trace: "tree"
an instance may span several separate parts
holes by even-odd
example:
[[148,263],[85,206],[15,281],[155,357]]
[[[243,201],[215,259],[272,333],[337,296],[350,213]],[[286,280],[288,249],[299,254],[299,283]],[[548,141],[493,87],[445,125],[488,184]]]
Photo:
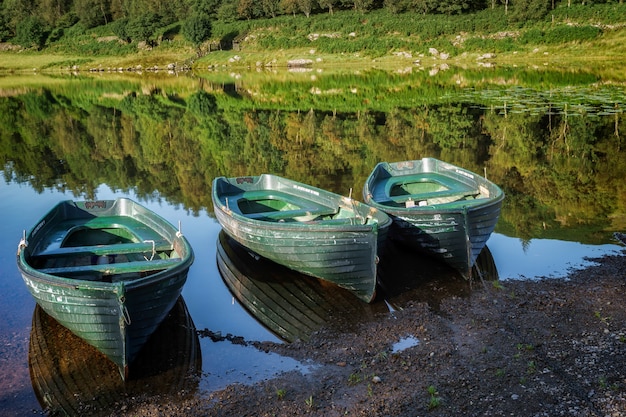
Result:
[[193,0],[191,6],[194,13],[206,15],[212,18],[217,17],[217,12],[221,6],[224,2],[217,0]]
[[41,0],[39,3],[38,14],[46,23],[52,27],[54,27],[57,23],[70,9],[70,0]]
[[307,18],[311,16],[310,15],[312,10],[312,0],[297,0],[298,6],[303,13],[304,13]]
[[74,7],[75,12],[83,26],[87,28],[93,28],[107,23],[111,20],[109,10],[109,2],[102,0],[84,0],[75,2]]
[[280,2],[280,6],[284,13],[289,14],[293,14],[291,15],[295,16],[298,10],[298,5],[297,0],[281,0]]
[[20,45],[26,48],[36,47],[38,49],[42,47],[47,36],[47,32],[43,23],[38,17],[28,17],[17,25],[15,41]]
[[263,9],[263,10],[266,16],[270,16],[273,18],[275,18],[280,8],[280,0],[263,0],[261,1]]
[[333,10],[334,4],[338,1],[336,0],[318,0],[318,3],[321,8],[326,8],[329,10],[329,14],[333,15]]
[[212,31],[212,27],[211,22],[208,16],[201,14],[195,14],[184,21],[181,30],[182,35],[196,46],[199,46],[203,42],[210,38]]
[[514,4],[513,10],[510,16],[511,21],[518,22],[523,22],[533,20],[542,20],[549,12],[551,3],[550,0],[517,0]]
[[239,16],[248,20],[258,17],[262,15],[261,8],[258,3],[253,0],[239,0],[237,8],[237,12]]
[[3,42],[10,38],[13,35],[10,27],[7,20],[4,15],[0,13],[0,42]]
[[129,20],[126,30],[131,39],[137,41],[144,41],[149,44],[150,38],[153,36],[160,25],[160,19],[158,15],[152,12],[148,12],[141,15],[134,19]]

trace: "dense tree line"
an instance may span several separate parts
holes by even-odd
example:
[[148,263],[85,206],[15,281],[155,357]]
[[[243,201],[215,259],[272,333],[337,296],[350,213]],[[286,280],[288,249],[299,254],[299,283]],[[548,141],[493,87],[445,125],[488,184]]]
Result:
[[164,100],[161,92],[128,94],[118,102],[106,105],[99,102],[101,95],[95,93],[92,105],[69,95],[44,90],[0,99],[0,160],[5,161],[4,172],[6,179],[29,182],[35,189],[58,186],[79,193],[92,193],[102,183],[148,195],[157,190],[172,202],[182,203],[193,212],[211,208],[209,185],[216,175],[249,175],[252,166],[255,172],[272,172],[337,192],[347,193],[350,188],[359,189],[375,163],[430,155],[481,173],[486,168],[490,179],[502,186],[507,194],[507,209],[498,227],[511,229],[518,236],[542,235],[567,230],[571,223],[588,225],[590,230],[611,230],[610,219],[626,212],[625,187],[626,159],[621,130],[626,118],[622,112],[600,117],[558,109],[554,103],[547,102],[543,112],[511,112],[473,103],[423,104],[386,111],[337,112],[314,109],[303,111],[240,108],[229,103],[241,100],[199,90],[186,97],[172,97],[172,101]]
[[148,0],[0,0],[0,41],[10,41],[26,47],[41,47],[60,38],[70,30],[84,30],[104,26],[124,41],[150,41],[157,30],[182,21],[181,33],[192,43],[199,44],[211,36],[211,22],[232,22],[262,18],[275,18],[282,15],[306,15],[325,13],[332,14],[340,10],[352,10],[356,13],[364,13],[371,10],[384,9],[390,13],[449,14],[471,13],[486,9],[503,8],[505,13],[511,13],[515,20],[540,19],[546,16],[550,10],[560,5],[614,3],[622,3],[622,0],[321,0]]

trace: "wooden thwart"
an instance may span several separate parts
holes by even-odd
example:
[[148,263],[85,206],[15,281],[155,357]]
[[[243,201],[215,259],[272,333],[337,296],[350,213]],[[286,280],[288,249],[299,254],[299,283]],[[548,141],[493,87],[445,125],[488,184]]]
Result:
[[64,267],[39,269],[39,272],[55,275],[64,274],[91,273],[96,272],[111,275],[126,273],[150,271],[165,269],[172,267],[181,262],[181,258],[173,258],[169,259],[160,259],[109,264],[102,264]]
[[150,241],[134,243],[126,243],[107,245],[86,246],[64,247],[49,249],[35,255],[37,256],[54,257],[62,257],[69,256],[73,257],[83,255],[99,255],[97,256],[107,255],[141,253],[147,253],[169,251],[173,250],[171,243],[163,240],[160,240],[153,243]]

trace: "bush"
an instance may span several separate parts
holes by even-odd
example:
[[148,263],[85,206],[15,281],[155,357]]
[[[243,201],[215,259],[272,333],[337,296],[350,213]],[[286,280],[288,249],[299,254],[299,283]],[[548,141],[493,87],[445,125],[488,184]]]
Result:
[[15,42],[20,45],[26,48],[36,47],[38,49],[42,47],[47,36],[47,32],[44,23],[39,19],[35,17],[28,17],[17,25],[16,32]]
[[602,32],[601,29],[593,26],[568,26],[564,25],[562,26],[558,26],[548,31],[544,35],[544,42],[548,44],[555,44],[579,41],[587,41],[592,40],[599,36]]
[[140,15],[136,18],[128,21],[126,28],[127,33],[130,38],[135,41],[144,41],[149,44],[150,39],[155,33],[160,26],[160,16],[154,13],[149,12]]
[[112,33],[122,40],[128,43],[132,40],[127,30],[127,27],[129,20],[128,18],[120,18],[109,25]]
[[211,37],[212,27],[209,17],[205,15],[193,15],[184,22],[181,30],[183,37],[197,46]]
[[534,45],[544,43],[544,33],[541,29],[533,28],[524,32],[519,38],[519,42],[523,44],[529,44]]

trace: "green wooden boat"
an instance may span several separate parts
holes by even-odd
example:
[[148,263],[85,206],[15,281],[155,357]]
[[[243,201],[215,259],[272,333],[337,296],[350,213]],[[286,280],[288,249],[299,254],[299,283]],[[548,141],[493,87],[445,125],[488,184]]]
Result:
[[102,354],[52,318],[38,304],[34,309],[30,336],[28,360],[31,382],[35,394],[45,414],[52,416],[111,416],[112,410],[119,409],[120,398],[146,395],[158,395],[161,402],[173,397],[178,402],[182,392],[190,396],[197,391],[202,364],[200,345],[196,329],[184,301],[182,295],[146,344],[132,367],[132,377],[126,381],[121,380],[116,366]]
[[498,220],[504,195],[498,186],[484,178],[467,170],[433,158],[425,159],[392,163],[382,162],[376,165],[363,187],[364,202],[390,215],[394,219],[389,234],[390,239],[395,239],[446,262],[466,277],[471,277],[472,267],[494,229]]
[[217,265],[222,279],[232,294],[255,319],[274,334],[285,341],[308,340],[313,333],[323,327],[331,328],[338,323],[332,317],[361,317],[374,316],[375,306],[382,303],[367,304],[358,299],[353,293],[328,282],[296,272],[276,263],[252,253],[221,230],[217,243]]
[[391,219],[384,213],[352,199],[274,175],[264,175],[230,178],[220,177],[213,180],[212,195],[215,215],[222,228],[236,241],[261,256],[299,272],[329,281],[352,292],[363,301],[370,302],[375,298],[377,270],[378,248],[384,241]]
[[123,379],[128,376],[128,368],[145,343],[174,305],[180,295],[193,259],[192,249],[182,233],[158,215],[129,199],[122,198],[115,200],[89,201],[62,201],[44,216],[19,244],[17,262],[24,281],[33,297],[43,310],[75,334],[99,350],[118,366]]

